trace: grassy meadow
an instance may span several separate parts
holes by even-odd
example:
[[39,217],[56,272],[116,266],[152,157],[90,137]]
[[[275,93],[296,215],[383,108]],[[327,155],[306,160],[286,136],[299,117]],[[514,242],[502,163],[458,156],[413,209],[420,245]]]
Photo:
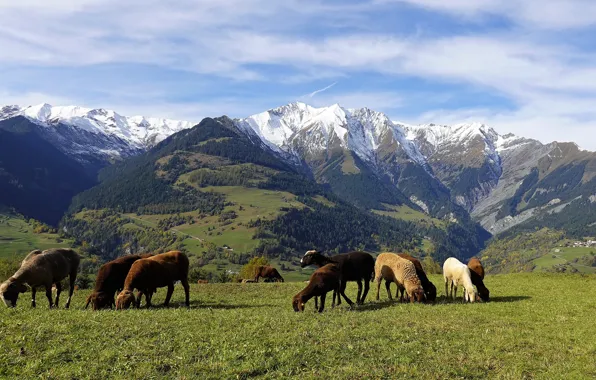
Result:
[[[492,302],[471,304],[444,301],[440,275],[430,277],[439,290],[439,301],[433,305],[388,303],[386,293],[381,288],[381,301],[373,301],[376,290],[372,291],[366,304],[351,310],[344,304],[332,310],[329,303],[324,314],[314,313],[312,300],[307,305],[307,313],[294,313],[290,299],[305,283],[216,284],[192,285],[190,310],[182,306],[183,292],[179,284],[174,292],[173,307],[135,310],[94,312],[81,309],[88,291],[77,292],[71,310],[48,310],[42,293],[38,295],[38,309],[29,309],[29,293],[22,296],[16,309],[0,308],[0,378],[127,378],[146,379],[155,378],[200,379],[287,378],[467,378],[543,378],[596,378],[594,327],[596,323],[596,276],[531,273],[489,276],[485,283],[491,289]],[[165,295],[165,289],[160,289],[155,296],[159,302]],[[348,288],[348,295],[355,299],[355,285]]]
[[22,217],[8,214],[0,213],[0,259],[7,258],[20,257],[34,249],[45,249],[68,246],[71,242],[60,240],[57,234],[43,233],[37,234],[33,232],[33,227],[26,222]]

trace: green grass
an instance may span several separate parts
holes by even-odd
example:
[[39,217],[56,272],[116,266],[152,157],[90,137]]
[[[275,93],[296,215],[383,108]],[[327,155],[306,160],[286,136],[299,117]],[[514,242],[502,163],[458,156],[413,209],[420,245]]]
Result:
[[[572,260],[586,256],[596,251],[593,247],[559,247],[553,249],[548,253],[532,261],[536,266],[535,270],[544,270],[556,265],[568,263],[580,272],[585,273],[596,273],[596,267],[589,267],[577,263],[573,263]],[[556,252],[557,248],[559,252]]]
[[69,246],[71,241],[57,242],[58,235],[45,233],[39,234],[33,233],[33,229],[22,217],[6,214],[0,214],[0,258],[4,258],[19,257],[35,249],[45,249]]
[[[307,313],[294,313],[291,307],[291,298],[305,283],[261,284],[212,284],[192,286],[190,310],[180,306],[183,294],[179,285],[175,289],[172,308],[93,312],[82,308],[87,291],[77,292],[71,310],[47,310],[45,300],[39,295],[38,309],[30,309],[24,295],[16,309],[0,308],[0,378],[162,378],[241,379],[250,377],[276,379],[281,378],[368,378],[463,378],[470,379],[501,378],[522,379],[594,378],[596,374],[594,328],[596,321],[596,276],[541,274],[489,275],[486,280],[494,301],[482,304],[445,303],[442,299],[434,305],[388,303],[384,293],[380,301],[369,302],[353,311],[343,305],[320,314],[314,314],[312,301],[307,304]],[[439,277],[432,276],[441,296],[442,288]],[[161,288],[155,296],[156,301],[163,299],[165,291]],[[355,289],[351,284],[347,293],[354,298]]]
[[[190,236],[184,243],[186,248],[191,252],[197,253],[202,251],[202,245],[197,238],[213,243],[218,247],[226,245],[238,252],[250,252],[259,245],[260,240],[253,238],[257,228],[249,228],[246,224],[259,218],[266,220],[274,219],[282,213],[281,208],[302,208],[306,206],[296,200],[296,196],[288,192],[267,190],[237,186],[222,186],[218,187],[209,187],[201,188],[202,191],[213,191],[225,194],[227,201],[234,204],[225,208],[224,212],[235,211],[238,216],[225,226],[219,219],[219,215],[205,217],[192,224],[185,224],[175,227],[174,231],[185,233]],[[151,227],[156,227],[159,221],[172,215],[145,215],[125,214],[138,222]],[[198,212],[189,212],[180,214],[198,216]]]
[[438,227],[444,228],[445,222],[439,219],[433,218],[426,214],[422,212],[413,209],[408,206],[404,205],[396,206],[397,205],[382,204],[388,210],[372,210],[374,213],[398,219],[415,222],[426,222],[430,224],[434,225]]

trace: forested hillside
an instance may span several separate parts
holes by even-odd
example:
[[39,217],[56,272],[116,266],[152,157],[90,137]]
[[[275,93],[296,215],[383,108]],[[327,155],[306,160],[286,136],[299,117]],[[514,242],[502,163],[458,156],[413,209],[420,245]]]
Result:
[[95,180],[80,164],[57,149],[41,137],[36,131],[37,127],[22,116],[11,120],[0,121],[0,205],[14,208],[20,213],[28,217],[37,219],[50,224],[57,224],[68,207],[73,196],[95,184]]
[[[175,134],[141,156],[108,167],[101,172],[99,185],[78,195],[73,201],[69,213],[62,223],[64,233],[90,252],[106,259],[128,252],[157,251],[174,248],[187,250],[198,264],[222,263],[241,264],[254,254],[263,254],[291,263],[306,250],[316,248],[331,252],[340,252],[353,249],[407,251],[434,255],[438,260],[451,255],[466,257],[479,252],[483,239],[468,218],[468,224],[446,223],[440,226],[375,215],[352,205],[301,173],[300,169],[286,164],[266,148],[254,144],[244,135],[238,132],[228,118],[207,119],[193,128]],[[426,247],[422,240],[432,243]]]

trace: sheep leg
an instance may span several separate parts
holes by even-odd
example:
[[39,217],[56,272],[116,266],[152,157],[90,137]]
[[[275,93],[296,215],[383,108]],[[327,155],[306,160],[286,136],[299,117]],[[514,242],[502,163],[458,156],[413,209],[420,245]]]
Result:
[[360,304],[363,304],[366,298],[369,291],[370,286],[369,282],[370,283],[369,279],[365,279],[364,282],[364,291],[362,296],[360,300]]
[[315,311],[318,311],[318,296],[316,296],[314,297]]
[[168,306],[172,295],[174,290],[174,284],[172,283],[168,285],[168,287],[165,301],[164,302],[164,306]]
[[377,278],[375,278],[375,279],[377,286],[376,300],[378,301],[381,298],[379,297],[381,282],[381,278],[379,277]]
[[450,297],[450,298],[454,298],[453,297],[454,284],[451,280],[450,286],[451,284]]
[[60,282],[58,282],[54,285],[56,285],[56,296],[55,303],[54,303],[56,308],[60,307],[59,306],[59,301],[60,295],[62,291],[62,286]]
[[181,282],[185,292],[185,305],[188,307],[190,307],[190,299],[189,288],[190,290],[189,284],[187,279],[183,279],[185,280],[181,280]]
[[318,310],[319,313],[323,312],[325,303],[326,293],[324,293],[319,297],[321,298],[320,307]]
[[449,283],[445,277],[444,281],[445,289],[445,297],[446,299],[449,298],[449,289],[448,285]]
[[362,288],[362,284],[361,280],[358,280],[357,282],[358,288],[357,299],[357,303],[359,306],[362,302],[361,303]]
[[[386,280],[385,283],[386,288],[389,300],[392,300],[392,296],[390,290],[390,286],[391,282]],[[397,294],[396,292],[396,296],[397,298]]]
[[[136,307],[139,308],[140,308],[141,304],[141,300],[143,295],[143,292],[139,290],[137,296],[136,303]],[[146,301],[148,301],[148,299],[146,296]]]
[[49,302],[49,308],[52,308],[53,306],[52,293],[51,286],[51,285],[52,284],[44,286],[46,287],[46,296]]
[[454,290],[453,299],[455,300],[457,296],[457,294],[458,286],[454,286]]
[[38,290],[34,287],[31,288],[32,298],[31,303],[31,307],[34,308],[36,307],[36,290]]
[[354,304],[352,300],[345,295],[346,284],[347,283],[342,281],[340,289],[340,293],[342,297],[343,295],[344,300],[351,306],[355,305]]
[[65,308],[68,309],[70,305],[74,291],[75,283],[77,275],[76,271],[72,273],[71,272],[69,279],[70,280],[69,287],[69,295],[66,304],[65,303]]

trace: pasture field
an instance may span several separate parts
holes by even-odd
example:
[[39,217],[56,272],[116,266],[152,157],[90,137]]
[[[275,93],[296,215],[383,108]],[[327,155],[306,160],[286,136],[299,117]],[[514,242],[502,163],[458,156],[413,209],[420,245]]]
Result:
[[46,249],[67,246],[71,244],[69,240],[58,242],[58,234],[41,233],[37,234],[33,233],[33,227],[30,225],[21,217],[0,213],[0,259],[5,258],[20,257],[34,249]]
[[[533,273],[488,276],[485,283],[491,290],[492,302],[467,304],[444,301],[440,276],[431,276],[439,291],[439,300],[435,305],[389,303],[382,288],[381,301],[374,301],[375,289],[364,305],[351,310],[344,304],[332,310],[329,303],[324,314],[313,313],[313,301],[308,302],[306,313],[295,313],[291,306],[291,297],[304,287],[305,283],[216,284],[192,285],[190,310],[182,306],[183,292],[178,284],[174,293],[173,307],[135,310],[94,312],[82,309],[88,291],[77,292],[71,310],[48,310],[43,294],[38,294],[38,309],[29,309],[29,293],[22,296],[16,309],[0,308],[0,378],[131,378],[140,379],[163,378],[183,379],[306,378],[421,378],[430,379],[453,378],[536,378],[547,379],[596,377],[594,326],[596,322],[596,276]],[[155,296],[158,303],[166,294],[161,288]],[[355,286],[351,284],[347,294],[355,299]]]
[[536,270],[544,270],[559,264],[568,264],[582,273],[596,273],[596,267],[587,266],[573,261],[574,259],[578,259],[585,256],[592,256],[596,251],[596,249],[592,247],[559,247],[551,249],[549,253],[533,260],[533,262],[536,266]]

